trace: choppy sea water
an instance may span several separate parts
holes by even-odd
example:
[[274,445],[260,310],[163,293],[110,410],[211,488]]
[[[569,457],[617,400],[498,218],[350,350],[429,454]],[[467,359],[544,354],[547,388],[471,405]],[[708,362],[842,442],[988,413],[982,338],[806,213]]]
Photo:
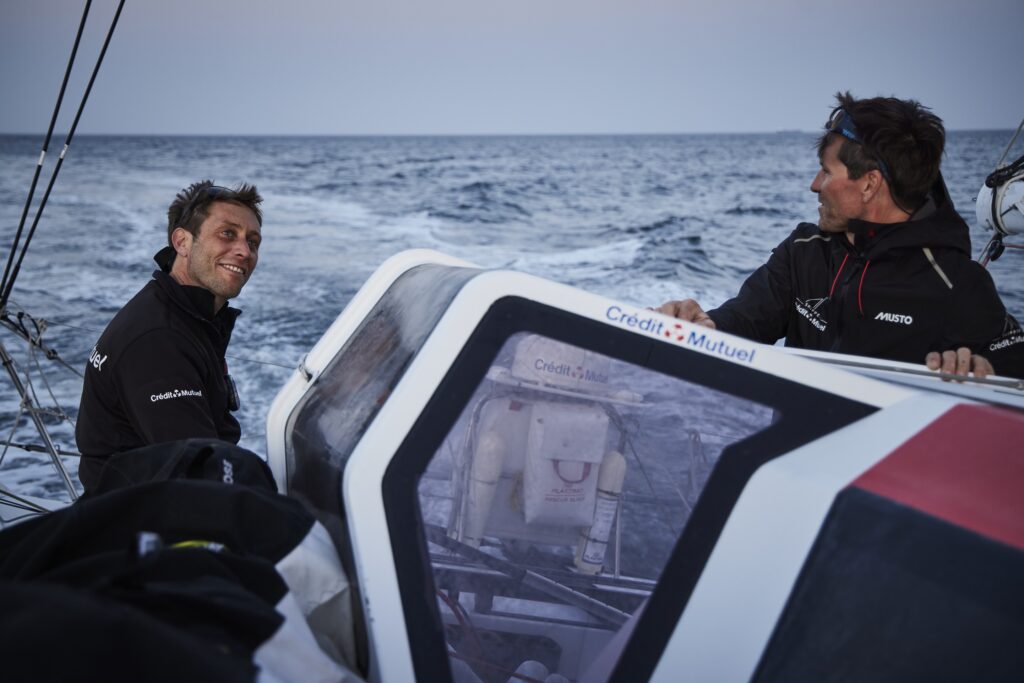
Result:
[[[46,321],[44,340],[75,368],[83,368],[96,337],[118,308],[145,283],[154,267],[150,257],[166,242],[166,207],[181,186],[208,177],[220,184],[255,183],[265,198],[264,240],[258,268],[235,305],[243,309],[228,356],[242,396],[242,445],[263,453],[266,410],[293,368],[374,269],[391,254],[415,246],[435,249],[485,266],[517,269],[638,305],[656,305],[672,297],[691,296],[712,307],[729,297],[798,222],[817,219],[817,199],[808,189],[817,167],[813,134],[785,133],[768,135],[457,137],[78,137],[72,145],[14,289],[12,309]],[[971,226],[975,257],[990,236],[976,225],[973,199],[1010,139],[1011,131],[951,132],[943,172],[956,205]],[[42,136],[0,136],[0,252],[5,257],[18,223],[39,152]],[[81,380],[52,362],[32,356],[12,334],[0,329],[0,339],[21,367],[41,367],[46,380],[33,373],[32,389],[46,402],[75,417]],[[0,464],[0,483],[28,495],[59,495],[62,486],[43,457],[10,450]],[[0,378],[0,437],[36,444],[39,438],[20,408],[6,376]],[[1010,252],[990,267],[1011,312],[1024,315],[1023,254]],[[47,416],[57,444],[74,450],[73,430],[68,423]],[[50,165],[36,196],[41,197]]]

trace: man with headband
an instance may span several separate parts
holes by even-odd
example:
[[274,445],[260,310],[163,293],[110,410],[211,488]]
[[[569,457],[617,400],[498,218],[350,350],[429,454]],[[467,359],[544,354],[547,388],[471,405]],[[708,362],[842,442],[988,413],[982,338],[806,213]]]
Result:
[[802,223],[774,250],[768,261],[747,278],[736,297],[706,313],[694,299],[666,302],[658,310],[671,316],[765,343],[784,338],[787,346],[927,364],[930,369],[979,377],[994,373],[1024,378],[1024,346],[1019,325],[1007,312],[987,271],[972,259],[968,226],[955,210],[939,170],[946,134],[941,120],[916,101],[881,97],[857,100],[848,93],[838,93],[838,102],[817,144],[820,168],[809,189],[819,196],[819,223]]

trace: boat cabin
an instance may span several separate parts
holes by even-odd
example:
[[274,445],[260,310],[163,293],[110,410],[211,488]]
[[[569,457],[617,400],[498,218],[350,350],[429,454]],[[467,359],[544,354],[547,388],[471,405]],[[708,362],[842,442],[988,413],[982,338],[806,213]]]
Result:
[[1024,434],[1024,411],[874,379],[521,273],[485,270],[434,251],[402,252],[381,266],[310,353],[277,398],[268,417],[268,458],[280,487],[306,503],[324,523],[357,590],[356,624],[361,662],[372,681],[719,681],[825,679],[838,670],[851,680],[972,679],[1024,669],[1024,590],[1019,578],[1024,570],[1024,467],[1018,445]]

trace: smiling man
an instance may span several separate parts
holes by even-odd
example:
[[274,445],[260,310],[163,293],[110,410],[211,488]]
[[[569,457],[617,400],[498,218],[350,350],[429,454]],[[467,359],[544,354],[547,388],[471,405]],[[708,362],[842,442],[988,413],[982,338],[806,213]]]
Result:
[[256,267],[261,237],[261,197],[251,184],[229,189],[203,180],[178,193],[168,210],[168,245],[154,257],[159,267],[152,279],[114,316],[94,348],[87,364],[75,438],[82,456],[78,477],[87,491],[95,485],[106,459],[112,454],[160,442],[197,437],[213,437],[237,444],[240,436],[239,423],[231,413],[238,409],[238,398],[225,361],[225,353],[238,311],[225,303],[239,294]]
[[928,368],[983,377],[994,372],[1024,378],[1024,346],[1019,325],[1006,311],[988,272],[971,258],[968,226],[955,210],[939,170],[946,135],[941,120],[916,101],[881,97],[857,100],[848,93],[838,93],[838,103],[817,143],[820,168],[809,189],[819,198],[819,223],[801,223],[773,252],[769,260],[745,281],[736,297],[707,313],[692,299],[668,302],[659,308],[661,312],[764,343],[784,338],[788,346],[928,364]]

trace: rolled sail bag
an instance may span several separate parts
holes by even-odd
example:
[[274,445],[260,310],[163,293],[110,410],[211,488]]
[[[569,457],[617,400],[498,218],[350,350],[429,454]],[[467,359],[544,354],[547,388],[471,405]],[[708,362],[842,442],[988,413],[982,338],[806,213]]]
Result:
[[[349,583],[325,528],[296,500],[275,493],[258,456],[230,444],[197,441],[164,444],[169,460],[161,461],[158,450],[141,449],[110,472],[109,491],[81,497],[74,505],[25,521],[0,532],[0,641],[5,644],[4,680],[203,681],[360,681],[355,673]],[[61,657],[52,657],[53,643],[60,643]],[[135,477],[148,482],[127,486]]]
[[532,405],[523,481],[525,519],[527,523],[566,526],[589,526],[593,521],[599,467],[604,456],[608,430],[608,416],[600,407],[589,403],[569,403],[539,402]]

